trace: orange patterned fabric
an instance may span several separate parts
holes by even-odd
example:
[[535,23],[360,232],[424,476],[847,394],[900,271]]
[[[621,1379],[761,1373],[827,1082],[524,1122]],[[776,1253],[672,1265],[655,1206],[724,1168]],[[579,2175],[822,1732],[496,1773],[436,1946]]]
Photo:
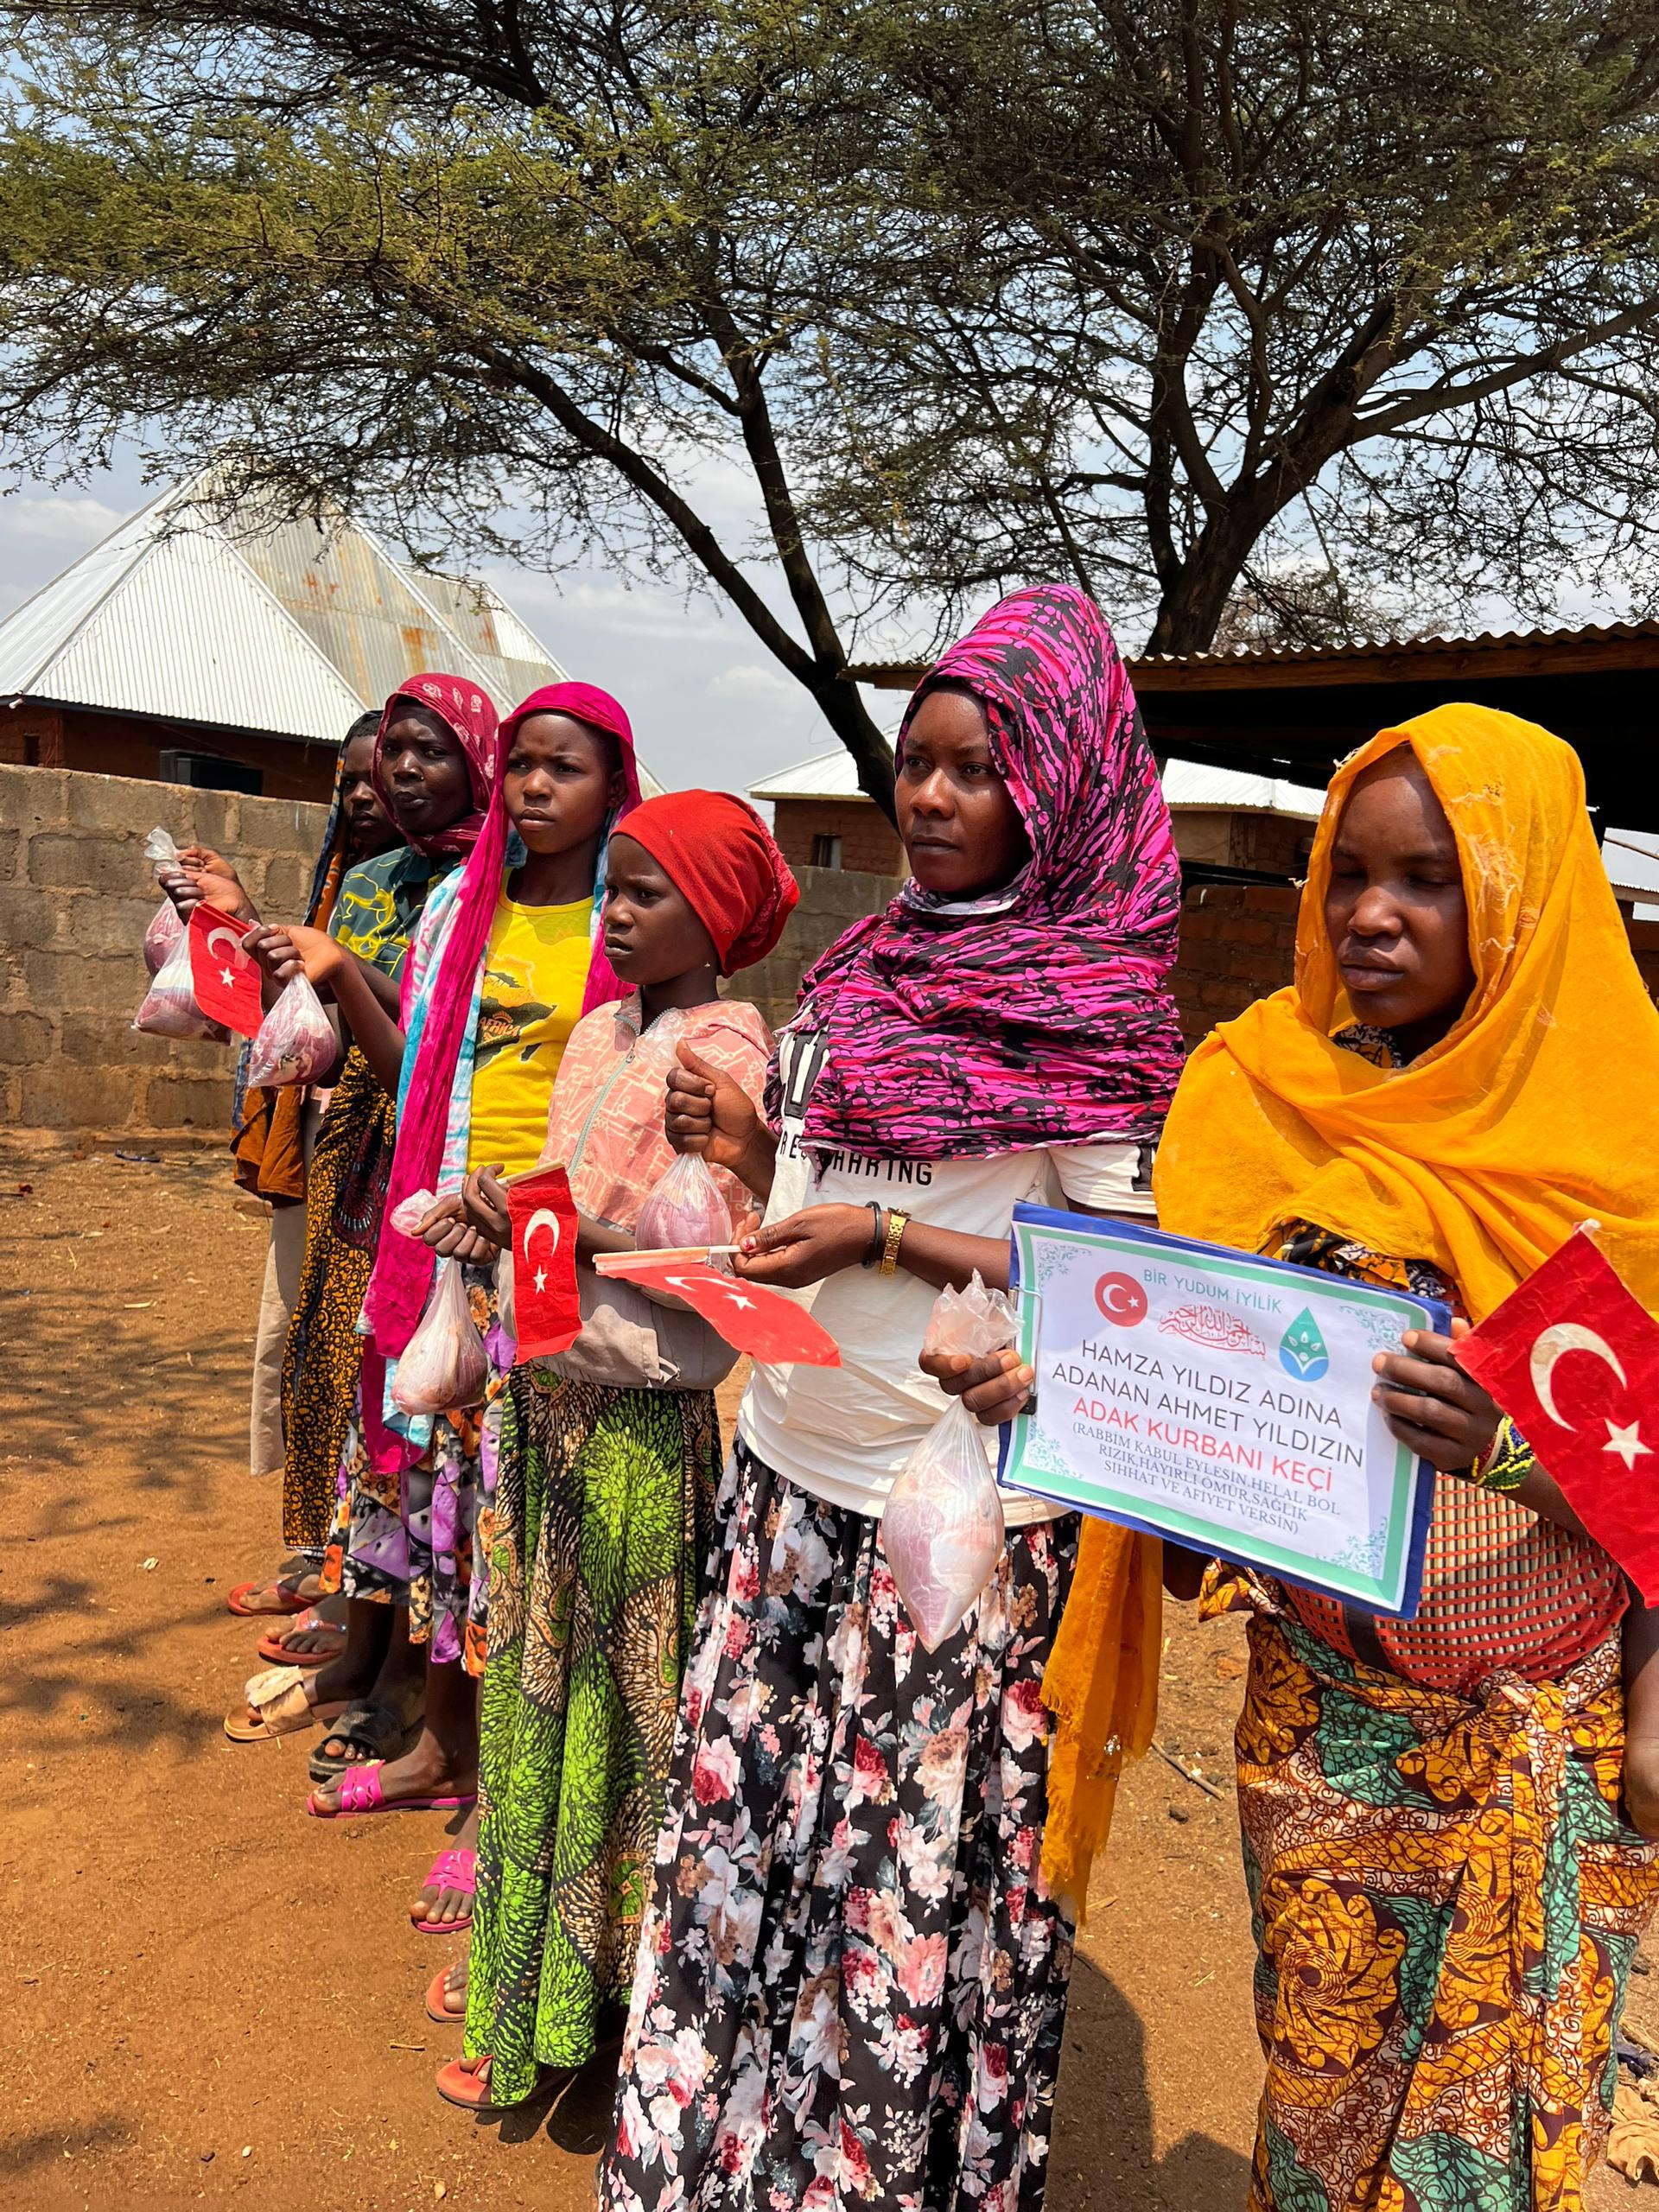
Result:
[[1617,1641],[1610,1640],[1560,1681],[1539,1684],[1497,1673],[1475,1700],[1422,1688],[1347,1659],[1276,1611],[1262,1588],[1216,1566],[1205,1587],[1206,1611],[1253,1602],[1250,1675],[1236,1738],[1241,1810],[1261,1955],[1255,1980],[1257,2023],[1268,2066],[1255,2150],[1249,2212],[1581,2212],[1585,2177],[1605,2140],[1616,2074],[1613,2044],[1631,1959],[1659,1897],[1659,1845],[1644,1844],[1621,1819],[1624,1710]]

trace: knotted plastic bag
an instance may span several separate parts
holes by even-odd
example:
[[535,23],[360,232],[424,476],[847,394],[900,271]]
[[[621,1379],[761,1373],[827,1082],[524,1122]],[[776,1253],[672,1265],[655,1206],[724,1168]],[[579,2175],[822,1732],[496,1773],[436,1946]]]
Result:
[[267,1088],[317,1082],[337,1058],[338,1047],[334,1030],[310,982],[302,973],[290,979],[264,1017],[251,1046],[245,1079],[250,1084]]
[[[1006,1534],[1001,1497],[988,1461],[981,1426],[959,1399],[953,1399],[923,1443],[913,1452],[891,1487],[881,1520],[882,1543],[900,1599],[925,1650],[934,1652],[959,1626],[995,1573]],[[976,1272],[963,1292],[948,1287],[936,1300],[923,1346],[923,1354],[962,1353],[976,1357],[1013,1344],[1017,1335],[1015,1316],[1003,1293],[989,1290]]]
[[135,1030],[176,1039],[201,1039],[228,1042],[229,1031],[203,1014],[194,997],[191,971],[188,929],[181,928],[175,944],[156,974],[131,1026]]
[[[143,940],[143,953],[149,975],[156,976],[187,926],[183,918],[169,898],[164,898],[147,928]],[[150,832],[143,849],[156,872],[179,866],[179,852],[174,840],[165,830],[158,827]]]
[[705,1247],[730,1243],[733,1226],[729,1208],[702,1157],[690,1154],[677,1156],[642,1205],[635,1230],[636,1245],[639,1250]]
[[490,1367],[483,1340],[473,1319],[461,1261],[449,1257],[439,1260],[433,1289],[422,1318],[398,1362],[391,1392],[393,1403],[407,1414],[434,1414],[478,1402],[482,1398]]

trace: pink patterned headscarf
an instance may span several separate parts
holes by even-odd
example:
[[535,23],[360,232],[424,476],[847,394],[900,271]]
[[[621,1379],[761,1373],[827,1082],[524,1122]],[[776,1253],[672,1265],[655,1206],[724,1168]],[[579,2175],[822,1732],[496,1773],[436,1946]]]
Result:
[[[409,1002],[413,963],[406,971],[403,1023],[414,1058],[400,1090],[397,1139],[377,1257],[364,1309],[377,1347],[385,1356],[400,1356],[420,1316],[432,1278],[432,1256],[423,1245],[390,1229],[391,1215],[405,1197],[439,1185],[465,1026],[472,1012],[504,875],[510,826],[505,807],[505,772],[518,727],[533,714],[568,715],[613,738],[620,755],[625,794],[601,840],[596,875],[603,884],[606,842],[612,829],[640,802],[631,724],[623,709],[609,694],[585,683],[564,683],[538,690],[500,722],[483,823],[462,874],[434,972],[423,982],[419,1012]],[[583,1002],[583,1013],[626,995],[607,960],[595,929]]]
[[943,656],[913,696],[897,745],[929,689],[945,680],[969,687],[987,715],[991,753],[1026,828],[1033,858],[1007,887],[972,901],[944,901],[911,882],[881,914],[855,924],[807,973],[798,1020],[822,1030],[827,1047],[804,1121],[808,1147],[878,1155],[976,1156],[1085,1141],[1146,1141],[1156,1138],[1180,1072],[1184,1049],[1167,979],[1177,954],[1181,876],[1169,816],[1124,666],[1103,613],[1089,596],[1070,586],[1040,586],[1007,596]]
[[474,803],[473,810],[440,833],[426,837],[409,836],[406,841],[418,853],[432,856],[465,855],[472,851],[483,830],[495,775],[499,739],[496,710],[487,694],[470,680],[433,671],[413,676],[399,684],[385,702],[376,738],[370,779],[383,806],[396,822],[396,812],[383,763],[386,737],[401,701],[409,701],[438,717],[461,745],[467,762]]

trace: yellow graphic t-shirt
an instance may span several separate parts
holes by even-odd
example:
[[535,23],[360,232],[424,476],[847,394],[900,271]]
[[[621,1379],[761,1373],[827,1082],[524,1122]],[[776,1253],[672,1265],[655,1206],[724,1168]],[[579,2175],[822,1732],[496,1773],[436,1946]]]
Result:
[[468,1167],[503,1161],[509,1174],[535,1166],[543,1148],[551,1088],[570,1031],[580,1016],[590,956],[591,899],[560,906],[524,906],[503,895],[498,901],[490,934],[480,991],[468,1152]]

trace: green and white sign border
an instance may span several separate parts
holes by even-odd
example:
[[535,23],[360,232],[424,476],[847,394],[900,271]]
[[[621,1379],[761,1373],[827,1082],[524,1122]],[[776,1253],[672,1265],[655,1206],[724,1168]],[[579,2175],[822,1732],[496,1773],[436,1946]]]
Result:
[[[1370,1554],[1325,1562],[1312,1574],[1305,1556],[1264,1537],[1244,1545],[1237,1531],[1172,1505],[1149,1516],[1144,1494],[1123,1492],[1082,1473],[1056,1452],[1031,1418],[1023,1414],[1001,1433],[998,1481],[1076,1510],[1179,1542],[1206,1556],[1226,1558],[1367,1611],[1408,1620],[1416,1613],[1436,1470],[1395,1443],[1389,1506],[1379,1542],[1363,1548]],[[1395,1342],[1408,1327],[1446,1331],[1450,1312],[1437,1301],[1124,1223],[1021,1204],[1013,1212],[1010,1281],[1019,1292],[1021,1359],[1037,1370],[1041,1392],[1040,1338],[1043,1284],[1062,1262],[1060,1255],[1080,1245],[1106,1255],[1144,1262],[1149,1249],[1279,1293],[1291,1275],[1313,1311],[1322,1302],[1368,1310],[1379,1349]]]

